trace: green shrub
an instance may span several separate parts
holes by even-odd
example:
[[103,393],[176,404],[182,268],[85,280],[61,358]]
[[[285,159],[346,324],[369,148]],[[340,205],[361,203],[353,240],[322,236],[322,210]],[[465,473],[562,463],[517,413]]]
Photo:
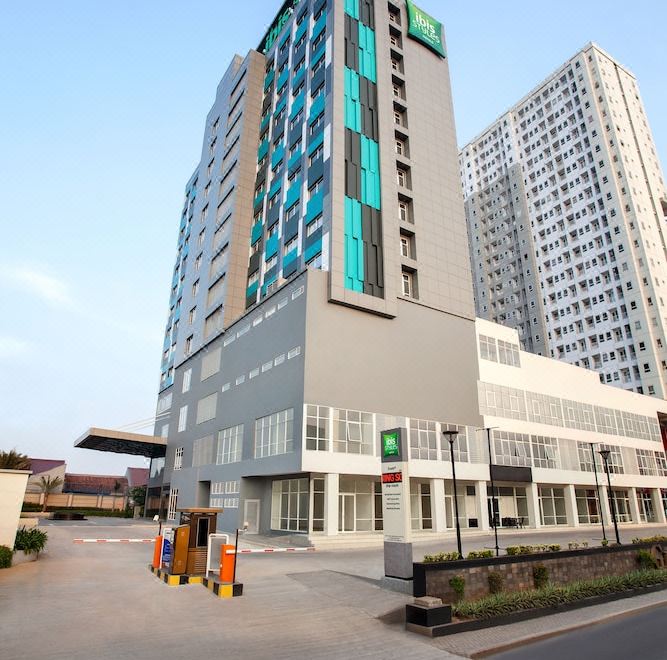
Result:
[[550,552],[557,552],[561,550],[561,545],[559,544],[551,544],[548,546]]
[[658,563],[649,550],[641,549],[643,550],[639,550],[636,556],[637,561],[641,569],[654,569],[658,568]]
[[465,585],[465,577],[458,575],[453,577],[449,580],[449,584],[452,588],[456,595],[457,603],[464,599]]
[[474,550],[469,552],[466,558],[468,559],[489,558],[494,557],[494,553],[492,550],[488,550]]
[[0,569],[9,568],[12,563],[13,551],[8,547],[0,544]]
[[516,612],[545,607],[552,607],[588,598],[667,583],[667,569],[637,571],[621,576],[609,576],[592,580],[575,582],[565,586],[556,586],[550,585],[541,590],[533,590],[497,593],[475,601],[455,604],[452,609],[453,614],[460,618],[486,619]]
[[657,535],[652,537],[636,538],[632,538],[632,544],[657,543],[667,543],[667,536],[661,535]]
[[460,554],[456,551],[448,553],[443,552],[431,555],[424,555],[423,562],[428,563],[443,562],[460,560],[462,558]]
[[37,554],[43,550],[46,544],[48,537],[47,533],[37,528],[27,529],[23,527],[17,530],[14,549],[23,551],[27,554]]
[[601,542],[602,547],[607,547],[609,544],[609,540],[607,539],[603,539]]
[[547,567],[541,564],[539,564],[533,567],[533,579],[534,585],[537,590],[542,589],[548,585],[549,579],[549,573]]
[[519,547],[517,546],[509,546],[506,548],[506,552],[508,556],[514,556],[519,554]]
[[28,503],[24,502],[22,505],[22,511],[25,512],[41,512],[42,508],[43,507],[39,504],[35,503]]
[[489,589],[491,594],[495,594],[499,593],[503,591],[504,583],[504,577],[500,572],[494,571],[489,573],[488,578]]

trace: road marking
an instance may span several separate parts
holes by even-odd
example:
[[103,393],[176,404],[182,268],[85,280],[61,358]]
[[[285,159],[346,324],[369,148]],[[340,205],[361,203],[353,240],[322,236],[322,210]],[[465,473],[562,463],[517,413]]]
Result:
[[73,539],[73,543],[79,544],[88,543],[153,543],[155,539],[138,539],[133,539]]

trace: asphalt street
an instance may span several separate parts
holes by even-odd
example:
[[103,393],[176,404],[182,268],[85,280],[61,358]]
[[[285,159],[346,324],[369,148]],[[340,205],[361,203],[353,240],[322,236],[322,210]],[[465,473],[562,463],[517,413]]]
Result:
[[628,615],[603,623],[580,629],[496,655],[490,656],[494,660],[547,660],[589,660],[595,658],[604,658],[604,660],[627,660],[631,658],[639,658],[643,660],[665,660],[667,656],[667,604],[636,615]]

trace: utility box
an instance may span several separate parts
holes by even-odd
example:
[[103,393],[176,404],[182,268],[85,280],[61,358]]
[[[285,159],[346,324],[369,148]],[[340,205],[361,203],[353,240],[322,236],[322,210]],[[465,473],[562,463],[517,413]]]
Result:
[[178,510],[181,514],[181,524],[176,530],[174,557],[172,568],[172,574],[206,575],[208,543],[209,534],[216,532],[217,515],[224,510],[217,508],[187,508]]

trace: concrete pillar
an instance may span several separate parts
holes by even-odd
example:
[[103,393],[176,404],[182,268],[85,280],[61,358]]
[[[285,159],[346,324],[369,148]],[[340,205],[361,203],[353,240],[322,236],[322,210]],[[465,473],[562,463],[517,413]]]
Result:
[[564,491],[566,512],[568,525],[574,527],[579,527],[579,523],[575,489],[574,485],[566,485]]
[[613,524],[611,514],[610,504],[609,497],[608,488],[606,485],[600,484],[600,503],[602,519],[605,526],[611,525]]
[[435,532],[446,532],[445,496],[444,479],[430,479],[431,506],[433,530]]
[[338,534],[339,500],[339,474],[335,473],[327,473],[325,476],[325,535],[332,536]]
[[479,481],[475,483],[476,493],[476,502],[478,513],[479,528],[483,530],[490,530],[490,524],[488,512],[487,489],[487,481]]
[[664,506],[662,501],[661,492],[661,488],[651,489],[651,494],[653,506],[655,513],[655,523],[663,525],[667,523]]
[[542,527],[540,516],[538,487],[536,483],[531,483],[526,486],[526,491],[528,514],[528,526],[532,528],[538,529]]
[[633,487],[628,489],[630,504],[630,510],[632,518],[632,522],[635,524],[640,524],[642,523],[640,515],[639,504],[637,498],[637,493],[636,488]]

